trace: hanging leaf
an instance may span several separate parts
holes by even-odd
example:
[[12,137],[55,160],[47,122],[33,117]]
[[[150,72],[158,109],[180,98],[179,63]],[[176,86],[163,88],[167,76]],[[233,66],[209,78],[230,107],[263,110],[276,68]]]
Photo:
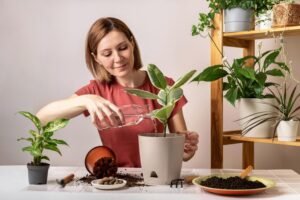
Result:
[[23,111],[21,111],[18,113],[29,119],[32,121],[38,130],[39,131],[41,131],[41,123],[39,119],[34,115],[29,112]]
[[167,83],[165,78],[162,72],[158,69],[156,65],[152,64],[149,64],[148,67],[148,72],[151,83],[157,88],[160,89],[165,89],[167,87]]

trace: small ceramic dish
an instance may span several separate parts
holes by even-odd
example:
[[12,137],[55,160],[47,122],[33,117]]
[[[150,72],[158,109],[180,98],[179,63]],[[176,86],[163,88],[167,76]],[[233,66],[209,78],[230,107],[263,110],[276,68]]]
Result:
[[91,182],[92,186],[98,189],[105,190],[109,190],[118,189],[124,187],[126,185],[127,181],[123,179],[117,179],[123,183],[118,184],[108,185],[101,184],[99,183],[101,180],[102,179],[97,179],[95,180],[94,180]]
[[266,185],[266,187],[254,189],[226,189],[214,188],[201,185],[200,183],[205,180],[213,176],[221,177],[224,178],[228,178],[232,176],[237,176],[239,175],[225,174],[215,174],[217,175],[213,175],[202,177],[198,177],[192,180],[193,184],[198,186],[204,190],[205,191],[216,194],[223,195],[234,195],[232,196],[239,195],[251,195],[260,193],[275,186],[275,182],[273,180],[261,177],[251,176],[250,175],[247,179],[251,181],[258,181]]

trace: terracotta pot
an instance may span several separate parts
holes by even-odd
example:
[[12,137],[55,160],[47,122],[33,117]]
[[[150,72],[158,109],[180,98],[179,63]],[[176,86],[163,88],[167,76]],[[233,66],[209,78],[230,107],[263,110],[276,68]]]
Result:
[[116,157],[115,154],[109,147],[103,146],[97,146],[93,148],[87,153],[87,154],[85,158],[85,166],[88,172],[93,175],[94,174],[93,171],[95,164],[98,160],[105,157],[109,157],[114,159],[115,161]]

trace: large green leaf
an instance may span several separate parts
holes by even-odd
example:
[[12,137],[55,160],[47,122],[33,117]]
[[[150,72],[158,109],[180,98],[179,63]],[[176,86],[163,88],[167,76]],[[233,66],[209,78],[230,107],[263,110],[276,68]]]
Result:
[[51,139],[51,143],[52,142],[56,144],[67,145],[68,147],[68,144],[63,140],[55,139]]
[[259,87],[265,87],[265,84],[267,77],[265,73],[260,72],[260,74],[259,72],[256,76],[257,83],[261,86]]
[[170,89],[171,90],[175,88],[178,88],[185,84],[188,80],[190,80],[191,77],[195,74],[196,70],[193,70],[189,72],[177,80]]
[[226,92],[225,97],[233,106],[235,106],[235,102],[237,99],[238,92],[238,88],[231,88]]
[[271,69],[273,70],[269,70],[264,73],[268,74],[266,75],[277,76],[283,77],[284,75],[282,71],[278,69]]
[[249,67],[245,67],[243,68],[237,68],[236,71],[238,73],[245,77],[250,79],[252,80],[256,80],[255,73],[254,69]]
[[183,90],[180,88],[176,88],[172,90],[171,90],[169,94],[169,101],[170,103],[174,103],[178,100],[183,96]]
[[165,90],[160,90],[157,96],[158,96],[158,99],[157,100],[160,105],[165,106],[168,104],[167,99],[168,94],[167,93]]
[[69,120],[67,119],[58,119],[53,121],[52,121],[47,124],[47,125],[43,127],[44,132],[53,132],[65,127],[67,124]]
[[147,91],[141,90],[139,89],[129,88],[124,89],[126,90],[126,92],[130,93],[130,94],[138,96],[143,98],[150,99],[158,99],[158,96],[154,94]]
[[281,50],[282,49],[276,49],[278,50],[274,50],[273,52],[266,56],[265,60],[264,61],[263,67],[265,70],[273,63],[275,63],[275,61]]
[[208,81],[208,82],[217,80],[226,76],[229,73],[225,70],[221,68],[223,68],[223,65],[214,65],[216,66],[212,66],[205,69],[195,77],[192,81],[200,82],[201,81]]
[[52,145],[45,145],[44,148],[50,150],[54,151],[60,154],[61,155],[62,155],[60,151],[56,146]]
[[42,127],[41,128],[41,123],[39,119],[34,115],[29,112],[23,111],[21,111],[18,113],[29,119],[32,121],[38,130],[39,131],[40,131]]
[[156,118],[164,124],[166,124],[175,106],[173,103],[172,105],[170,105],[163,107],[160,109],[153,111],[153,113],[152,113],[154,118]]
[[167,87],[167,83],[165,78],[163,74],[158,68],[157,66],[153,64],[149,64],[148,67],[148,71],[149,77],[151,81],[152,85],[154,85],[156,88],[161,89],[165,89]]
[[276,66],[277,65],[282,69],[290,73],[290,70],[288,66],[283,62],[275,62]]

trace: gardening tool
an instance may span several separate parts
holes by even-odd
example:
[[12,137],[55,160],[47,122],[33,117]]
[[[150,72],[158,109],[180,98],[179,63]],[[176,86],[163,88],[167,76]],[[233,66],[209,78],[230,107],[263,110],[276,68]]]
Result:
[[66,185],[67,184],[73,180],[74,178],[74,174],[72,174],[74,173],[70,174],[62,179],[56,179],[56,182],[60,185],[62,186],[60,187],[64,188]]

